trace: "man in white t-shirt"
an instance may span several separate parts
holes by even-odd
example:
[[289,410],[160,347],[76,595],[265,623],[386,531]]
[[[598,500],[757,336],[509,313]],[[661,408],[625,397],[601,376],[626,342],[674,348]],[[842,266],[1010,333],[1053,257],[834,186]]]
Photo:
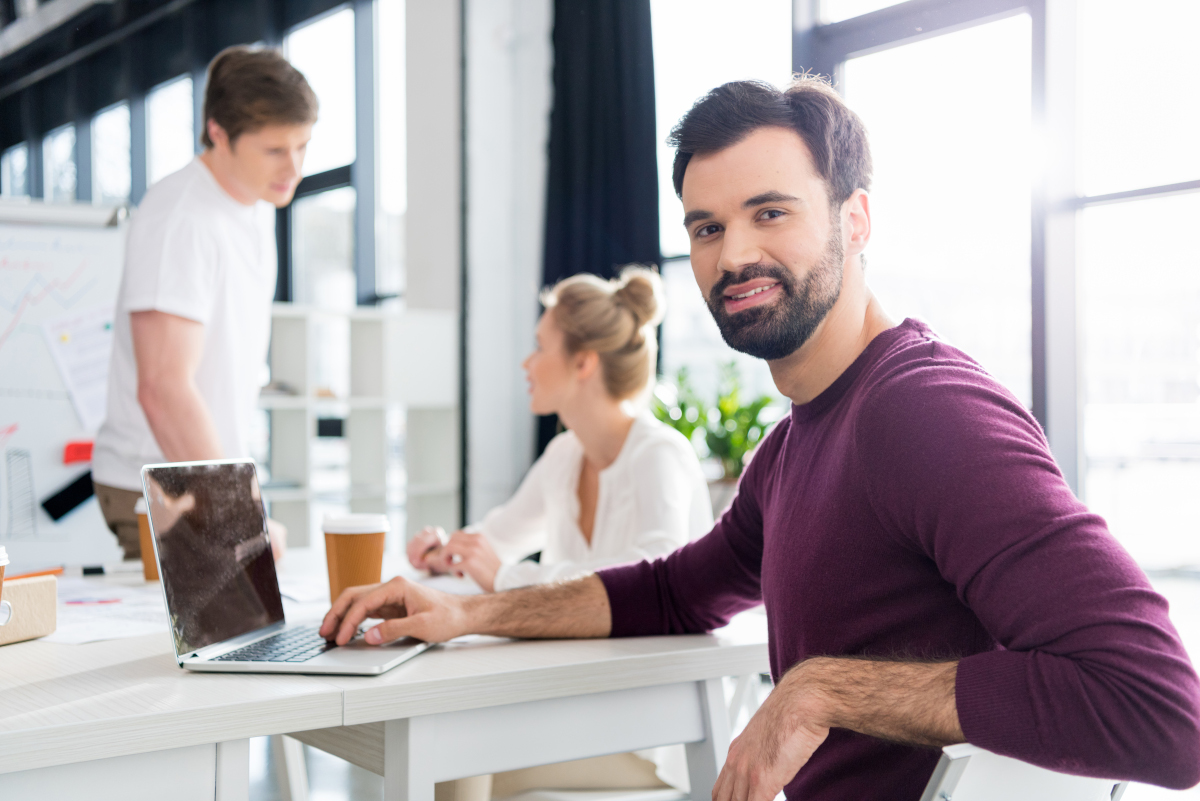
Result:
[[[275,209],[289,204],[301,177],[301,166],[317,113],[317,99],[303,76],[276,50],[238,46],[223,50],[209,65],[204,104],[203,154],[150,188],[134,216],[128,234],[124,271],[117,305],[106,417],[95,442],[93,470],[94,487],[106,520],[129,559],[141,555],[133,506],[141,493],[140,469],[146,463],[248,456],[248,434],[260,387],[270,334],[270,305],[274,297],[277,272]],[[274,526],[272,542],[282,548],[282,527]]]

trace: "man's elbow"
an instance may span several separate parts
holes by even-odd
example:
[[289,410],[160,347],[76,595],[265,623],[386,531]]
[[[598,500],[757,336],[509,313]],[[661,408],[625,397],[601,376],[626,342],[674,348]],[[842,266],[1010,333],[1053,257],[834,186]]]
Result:
[[1171,750],[1160,757],[1152,756],[1157,762],[1161,758],[1156,784],[1175,790],[1185,790],[1200,784],[1200,722],[1194,718],[1181,725],[1172,737],[1173,742]]
[[147,378],[139,380],[137,388],[137,400],[153,430],[159,423],[164,420],[171,405],[167,383],[160,379]]
[[1128,775],[1120,777],[1177,790],[1187,789],[1200,784],[1200,710],[1193,699],[1177,699],[1171,710],[1158,716],[1156,722],[1144,721],[1147,725],[1140,727],[1140,734],[1127,740],[1131,749],[1123,760],[1131,769]]

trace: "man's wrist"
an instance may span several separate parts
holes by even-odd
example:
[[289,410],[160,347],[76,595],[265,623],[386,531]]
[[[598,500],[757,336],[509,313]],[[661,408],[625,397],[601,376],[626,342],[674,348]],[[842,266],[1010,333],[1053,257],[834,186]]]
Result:
[[831,668],[835,670],[838,660],[825,657],[813,657],[798,664],[786,673],[780,684],[792,698],[798,713],[813,725],[828,728],[845,725],[842,721],[844,710],[839,709],[837,694],[831,691]]
[[503,636],[509,636],[502,633],[497,621],[503,617],[497,614],[498,596],[492,593],[485,593],[477,595],[453,596],[458,603],[458,618],[461,634],[479,634]]

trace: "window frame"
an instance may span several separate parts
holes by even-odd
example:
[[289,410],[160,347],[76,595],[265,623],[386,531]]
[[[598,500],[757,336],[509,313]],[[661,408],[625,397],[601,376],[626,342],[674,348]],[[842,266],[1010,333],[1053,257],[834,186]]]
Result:
[[849,59],[1020,14],[1028,14],[1032,22],[1031,115],[1036,145],[1040,145],[1043,167],[1031,185],[1032,412],[1046,432],[1053,453],[1071,488],[1078,494],[1086,462],[1083,454],[1076,265],[1076,228],[1078,212],[1092,205],[1131,201],[1200,191],[1200,179],[1089,196],[1078,194],[1075,177],[1075,107],[1077,0],[912,0],[835,23],[820,23],[819,0],[796,0],[793,21],[793,69],[829,75],[839,84],[842,65]]
[[1071,488],[1078,491],[1080,450],[1075,329],[1074,230],[1074,171],[1073,140],[1074,0],[913,0],[834,23],[820,23],[819,0],[797,0],[794,10],[793,69],[832,76],[836,87],[841,83],[842,64],[851,59],[1026,13],[1031,19],[1031,118],[1036,146],[1041,145],[1046,166],[1031,184],[1030,224],[1032,413],[1046,432],[1052,450]]
[[[298,199],[325,191],[351,186],[357,191],[354,218],[354,265],[358,306],[372,306],[387,298],[378,294],[376,279],[376,213],[379,202],[376,172],[378,161],[378,108],[376,66],[378,9],[373,0],[352,0],[329,8],[317,15],[306,18],[282,32],[272,46],[281,47],[284,38],[293,31],[349,8],[354,11],[355,158],[351,163],[302,178],[291,203],[277,212],[276,233],[279,266],[275,301],[292,302],[294,295],[293,258],[291,245],[292,205]],[[362,243],[372,243],[365,248]]]

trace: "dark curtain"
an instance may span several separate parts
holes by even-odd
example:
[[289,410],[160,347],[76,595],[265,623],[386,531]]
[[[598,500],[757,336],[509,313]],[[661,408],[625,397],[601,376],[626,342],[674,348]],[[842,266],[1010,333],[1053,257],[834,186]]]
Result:
[[[553,94],[550,137],[543,279],[545,286],[584,271],[609,279],[628,263],[660,264],[654,76],[650,0],[555,0]],[[556,416],[539,418],[538,454],[559,429]]]

